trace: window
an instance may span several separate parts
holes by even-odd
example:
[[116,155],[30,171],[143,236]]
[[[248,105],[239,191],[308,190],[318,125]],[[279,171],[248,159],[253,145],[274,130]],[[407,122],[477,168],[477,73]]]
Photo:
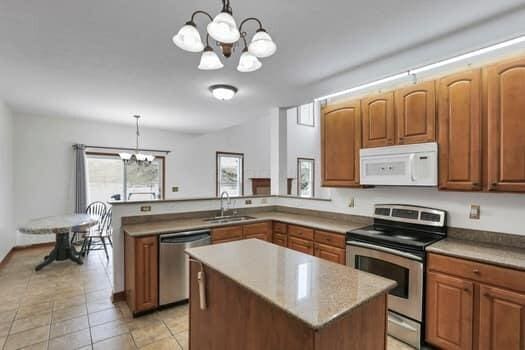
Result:
[[113,200],[147,200],[160,199],[164,198],[164,157],[156,157],[152,164],[147,167],[131,164],[125,165],[117,154],[107,153],[91,153],[86,153],[87,163],[88,202],[100,201],[105,202]]
[[216,157],[216,182],[217,196],[220,196],[221,193],[226,192],[232,197],[244,195],[244,154],[238,153],[233,153],[217,152]]
[[313,103],[308,103],[310,104],[305,104],[297,107],[297,124],[307,126],[313,127],[315,126],[314,119],[314,107]]
[[315,160],[307,158],[297,158],[297,174],[298,184],[297,195],[300,197],[314,197],[314,166]]

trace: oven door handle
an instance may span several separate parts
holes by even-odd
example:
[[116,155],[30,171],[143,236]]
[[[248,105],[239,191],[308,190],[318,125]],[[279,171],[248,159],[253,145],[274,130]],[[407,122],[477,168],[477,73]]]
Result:
[[389,248],[367,243],[352,240],[348,240],[350,241],[346,241],[347,245],[352,245],[360,247],[372,249],[388,253],[395,255],[400,256],[419,261],[423,261],[424,260],[420,257],[416,255],[409,253],[404,252]]

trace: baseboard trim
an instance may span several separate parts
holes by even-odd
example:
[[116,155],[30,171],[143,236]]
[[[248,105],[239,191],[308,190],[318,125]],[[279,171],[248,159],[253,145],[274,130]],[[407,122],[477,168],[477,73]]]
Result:
[[112,294],[112,302],[114,303],[127,300],[126,299],[126,292],[124,291],[120,291],[122,292],[117,292]]
[[4,267],[10,260],[15,253],[19,251],[20,251],[43,248],[47,247],[51,248],[55,246],[55,242],[45,242],[43,243],[38,243],[29,245],[17,246],[12,247],[8,253],[6,255],[0,262],[0,269]]

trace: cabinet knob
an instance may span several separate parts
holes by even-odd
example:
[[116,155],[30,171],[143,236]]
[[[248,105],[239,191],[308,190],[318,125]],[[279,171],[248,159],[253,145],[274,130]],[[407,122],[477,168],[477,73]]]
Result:
[[472,186],[476,187],[480,186],[480,183],[476,182],[472,184],[474,185]]
[[466,292],[470,292],[470,289],[468,287],[464,287],[463,291],[464,290]]
[[480,272],[478,269],[474,269],[473,272],[474,274],[478,274],[479,276]]

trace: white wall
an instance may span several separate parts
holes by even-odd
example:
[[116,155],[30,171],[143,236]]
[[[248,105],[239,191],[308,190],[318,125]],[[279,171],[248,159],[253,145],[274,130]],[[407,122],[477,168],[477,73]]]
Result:
[[4,103],[0,100],[0,262],[15,244],[16,236],[14,226],[14,216],[13,203],[14,199],[13,184],[13,119],[10,111]]
[[177,166],[187,168],[191,175],[184,179],[180,186],[182,195],[178,197],[206,197],[215,196],[216,190],[216,151],[227,152],[244,153],[244,192],[246,196],[252,194],[250,177],[270,177],[270,116],[263,116],[246,123],[219,131],[194,138],[185,144],[185,149],[178,159]]
[[[15,223],[19,225],[30,219],[50,215],[60,215],[72,212],[74,207],[74,156],[72,145],[76,143],[105,146],[134,147],[135,127],[72,119],[15,114],[14,119],[14,158],[15,180]],[[186,180],[185,167],[177,167],[177,159],[184,150],[183,144],[194,136],[166,131],[151,129],[141,129],[141,147],[147,148],[164,149],[173,151],[166,157],[166,198],[174,197],[168,189]],[[17,245],[54,240],[53,235],[39,236],[18,234]]]
[[[319,108],[314,108],[314,127],[299,125],[297,122],[297,108],[292,108],[287,110],[287,170],[288,178],[294,178],[291,195],[297,196],[297,158],[311,158],[315,159],[315,178],[314,197],[319,198],[330,198],[330,190],[325,188],[321,187],[320,138],[320,117]],[[317,103],[314,105],[318,107]]]

